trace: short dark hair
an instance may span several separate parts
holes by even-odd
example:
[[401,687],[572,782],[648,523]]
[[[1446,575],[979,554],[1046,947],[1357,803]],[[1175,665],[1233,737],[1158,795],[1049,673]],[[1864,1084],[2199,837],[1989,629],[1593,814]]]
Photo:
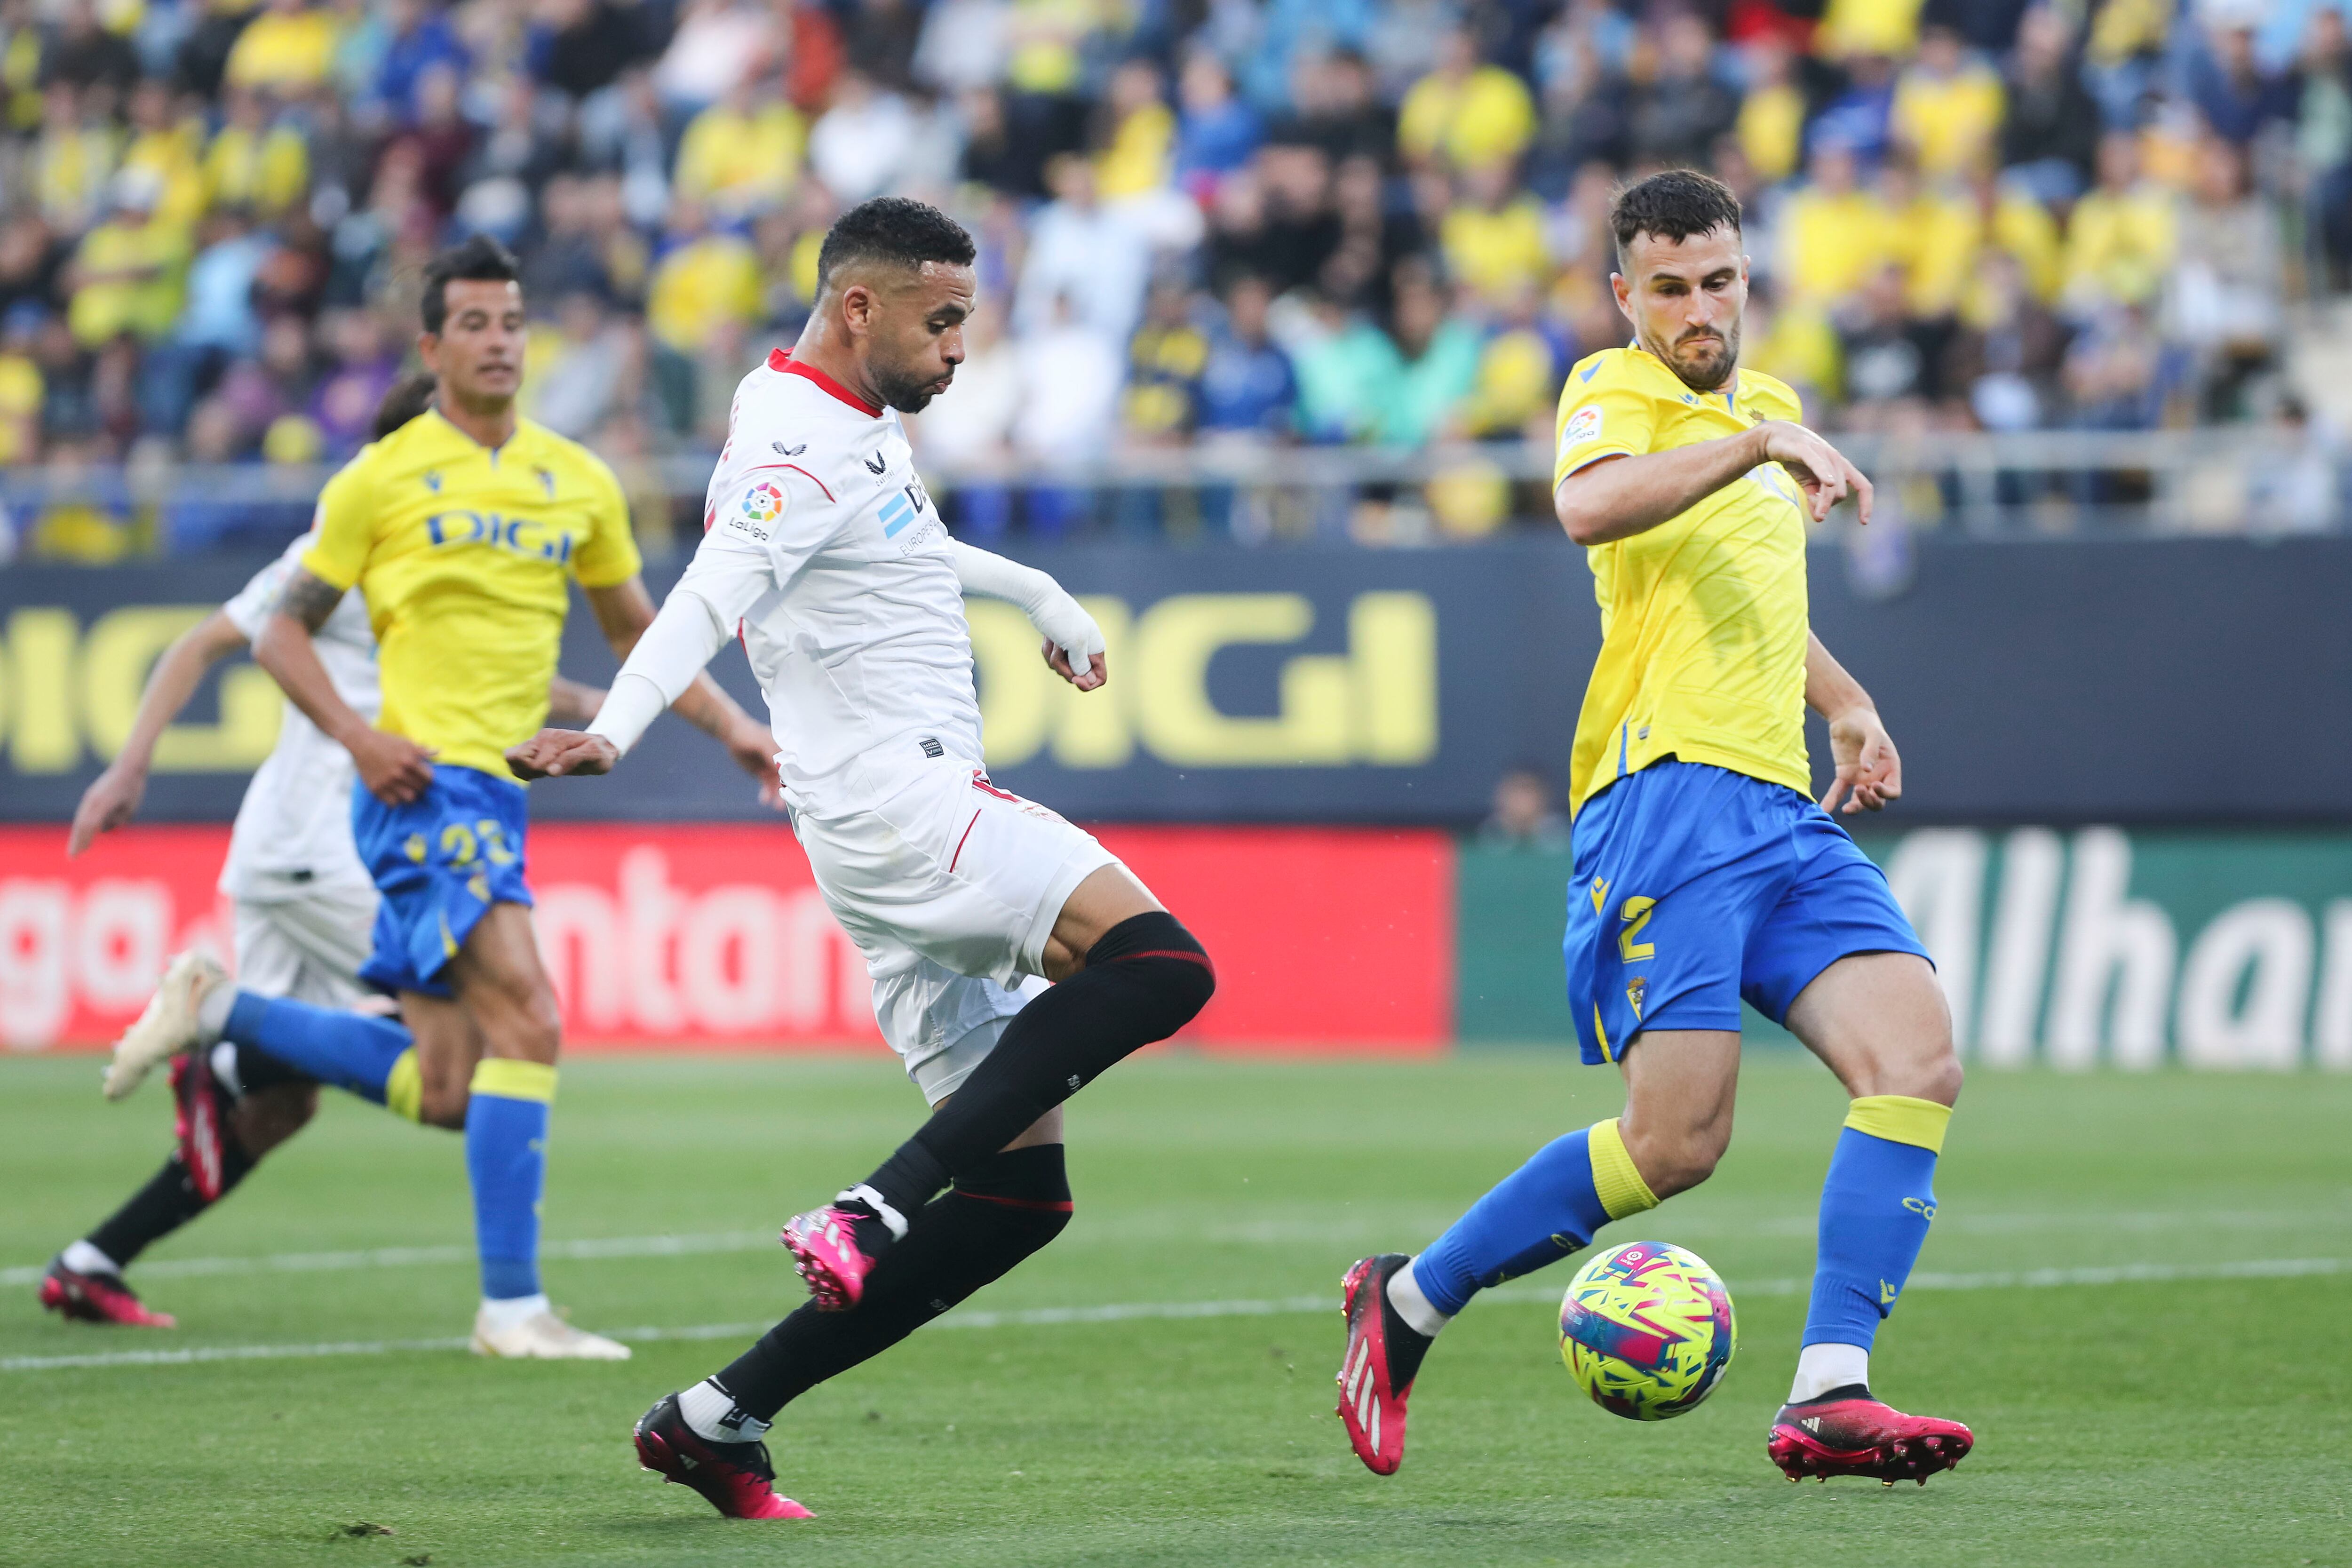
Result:
[[437,379],[429,373],[419,372],[396,382],[383,396],[374,418],[372,439],[381,441],[425,412],[432,405],[437,391]]
[[822,296],[836,268],[856,262],[879,261],[913,268],[929,261],[961,266],[972,264],[976,252],[972,237],[961,225],[933,205],[906,197],[882,196],[865,201],[838,218],[825,236],[819,256],[817,287]]
[[478,235],[436,255],[425,268],[419,310],[425,332],[436,335],[442,331],[446,316],[446,286],[455,280],[515,282],[520,280],[520,264],[514,254],[503,244],[488,235]]
[[1675,243],[1724,227],[1741,233],[1742,211],[1738,198],[1722,183],[1696,170],[1677,169],[1654,174],[1621,190],[1612,205],[1612,225],[1621,260],[1637,235],[1646,233]]

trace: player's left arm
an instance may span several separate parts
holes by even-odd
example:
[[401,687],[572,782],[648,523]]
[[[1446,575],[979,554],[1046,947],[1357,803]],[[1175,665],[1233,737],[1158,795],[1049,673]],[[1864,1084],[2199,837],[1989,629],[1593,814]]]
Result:
[[[768,727],[751,716],[705,673],[698,673],[670,710],[724,744],[740,767],[762,784],[762,800],[776,798],[775,742]],[[616,584],[583,588],[599,625],[617,656],[625,664],[656,618],[656,608],[641,578],[634,575]]]
[[1901,757],[1866,690],[1829,652],[1817,637],[1809,631],[1805,661],[1805,700],[1828,724],[1836,774],[1820,804],[1824,811],[1836,810],[1843,797],[1845,815],[1863,810],[1877,811],[1902,795]]
[[1108,683],[1107,643],[1095,619],[1050,574],[957,541],[950,541],[950,555],[963,592],[1007,600],[1020,606],[1045,638],[1043,655],[1051,668],[1082,692],[1094,690]]

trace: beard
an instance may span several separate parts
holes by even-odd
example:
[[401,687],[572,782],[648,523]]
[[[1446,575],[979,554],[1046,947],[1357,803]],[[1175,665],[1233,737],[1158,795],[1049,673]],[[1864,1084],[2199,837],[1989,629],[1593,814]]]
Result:
[[1740,324],[1735,321],[1716,344],[1706,344],[1705,354],[1694,360],[1654,349],[1654,353],[1694,392],[1707,394],[1719,390],[1729,379],[1737,365],[1741,339]]
[[936,395],[933,389],[937,377],[918,379],[914,373],[896,370],[886,372],[877,365],[874,370],[876,387],[886,405],[905,414],[919,413]]

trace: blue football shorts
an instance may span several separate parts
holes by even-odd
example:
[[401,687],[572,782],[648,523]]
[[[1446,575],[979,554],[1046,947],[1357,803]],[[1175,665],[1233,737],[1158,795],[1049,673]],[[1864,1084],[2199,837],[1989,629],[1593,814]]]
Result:
[[360,971],[361,979],[385,992],[415,991],[445,998],[451,994],[443,972],[494,902],[533,903],[525,880],[526,791],[520,784],[463,766],[435,764],[433,783],[416,800],[404,806],[387,805],[362,786],[353,791],[352,825],[359,853],[382,895],[373,927],[373,952]]
[[1565,954],[1569,999],[1586,1063],[1615,1061],[1643,1029],[1738,1030],[1743,999],[1778,1024],[1807,984],[1841,957],[1872,951],[1927,954],[1883,875],[1829,814],[1800,792],[1715,766],[1666,759],[1617,781],[1585,803],[1575,819]]

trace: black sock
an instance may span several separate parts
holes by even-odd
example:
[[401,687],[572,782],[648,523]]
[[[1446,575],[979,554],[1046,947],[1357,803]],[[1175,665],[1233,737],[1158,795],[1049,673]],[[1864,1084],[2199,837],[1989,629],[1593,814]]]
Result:
[[995,1047],[942,1108],[866,1183],[902,1215],[911,1215],[947,1183],[972,1171],[1104,1070],[1147,1044],[1167,1038],[1199,1014],[1214,991],[1213,971],[1205,951],[1180,922],[1164,911],[1150,911],[1115,925],[1087,954],[1085,968],[1031,1001],[1009,1023]]
[[257,1047],[235,1045],[237,1086],[245,1095],[282,1084],[311,1081],[309,1078]]
[[1072,1208],[1062,1145],[1050,1143],[1001,1152],[915,1215],[906,1237],[882,1257],[866,1280],[860,1303],[853,1311],[824,1311],[804,1304],[713,1379],[747,1414],[764,1421],[806,1390],[879,1353],[998,1278],[1050,1242],[1068,1222]]
[[[216,1201],[203,1198],[176,1149],[154,1176],[85,1239],[124,1269],[144,1248],[187,1223]],[[225,1131],[221,1140],[221,1196],[226,1196],[256,1164],[234,1136]]]

